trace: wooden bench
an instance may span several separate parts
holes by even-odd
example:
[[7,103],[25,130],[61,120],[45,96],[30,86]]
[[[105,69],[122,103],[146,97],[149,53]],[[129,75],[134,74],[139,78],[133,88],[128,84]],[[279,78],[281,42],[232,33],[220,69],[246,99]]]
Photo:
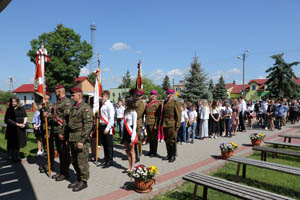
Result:
[[195,199],[196,197],[198,185],[202,185],[204,187],[203,194],[203,199],[206,200],[207,198],[208,188],[213,189],[242,199],[253,200],[289,200],[293,199],[288,197],[287,197],[276,194],[259,189],[258,189],[240,184],[223,179],[203,174],[194,172],[191,172],[183,177],[183,180],[189,181],[193,183],[195,183],[193,196],[192,199]]
[[296,157],[300,157],[300,152],[290,151],[281,149],[269,148],[271,147],[256,146],[258,147],[253,147],[252,150],[261,151],[261,160],[266,161],[266,158],[267,152],[273,153],[272,156],[273,159],[276,156],[274,155],[280,154],[292,156]]
[[279,145],[285,147],[285,146],[290,147],[300,148],[300,144],[293,143],[279,142],[263,142],[266,144],[270,144],[274,146],[274,148],[278,148]]
[[295,135],[281,134],[282,135],[278,135],[278,137],[284,137],[284,141],[285,143],[287,138],[288,140],[288,142],[291,143],[291,139],[293,138],[294,139],[300,139],[300,135]]
[[246,166],[249,165],[258,167],[275,171],[282,172],[294,175],[300,176],[300,168],[290,166],[274,163],[263,161],[252,159],[241,157],[234,156],[229,158],[228,157],[227,161],[235,162],[237,163],[236,180],[238,180],[240,170],[240,166],[242,163],[243,167],[242,176],[244,179],[246,176]]

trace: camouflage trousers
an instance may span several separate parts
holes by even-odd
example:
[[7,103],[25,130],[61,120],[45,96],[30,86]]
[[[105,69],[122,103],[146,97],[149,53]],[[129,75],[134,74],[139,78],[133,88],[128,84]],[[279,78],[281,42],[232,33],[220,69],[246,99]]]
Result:
[[89,166],[88,162],[89,150],[89,146],[88,144],[84,144],[83,149],[78,149],[77,144],[77,142],[70,142],[71,153],[72,157],[72,164],[76,172],[77,176],[77,178],[81,181],[87,181],[89,178]]
[[166,127],[166,128],[164,127],[163,129],[165,140],[166,143],[171,144],[176,144],[177,140],[177,133],[175,127]]

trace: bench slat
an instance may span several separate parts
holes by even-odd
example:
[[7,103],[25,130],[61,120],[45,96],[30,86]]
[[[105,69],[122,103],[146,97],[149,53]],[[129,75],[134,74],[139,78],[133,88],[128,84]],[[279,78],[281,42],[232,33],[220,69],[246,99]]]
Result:
[[259,146],[251,148],[254,150],[268,152],[282,154],[289,155],[293,156],[300,157],[300,152],[291,151],[279,149],[268,147]]
[[266,144],[280,145],[285,146],[295,147],[299,147],[300,149],[300,144],[292,143],[278,142],[263,142]]
[[187,180],[192,182],[196,184],[198,184],[209,187],[213,189],[239,197],[241,197],[247,199],[264,199],[262,200],[271,199],[291,199],[291,198],[272,193],[262,190],[243,185],[218,178],[201,174],[193,172],[183,177],[184,180]]
[[280,137],[291,138],[300,139],[300,135],[290,135],[286,134],[282,134],[277,136]]

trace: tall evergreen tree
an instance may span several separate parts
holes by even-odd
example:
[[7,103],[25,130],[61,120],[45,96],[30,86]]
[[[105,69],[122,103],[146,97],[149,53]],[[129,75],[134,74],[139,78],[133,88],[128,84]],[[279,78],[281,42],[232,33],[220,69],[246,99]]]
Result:
[[208,87],[208,90],[212,92],[214,89],[214,84],[212,79],[210,79]]
[[284,59],[283,58],[284,53],[280,54],[279,54],[271,56],[271,58],[275,60],[275,62],[272,67],[271,67],[265,72],[270,74],[267,76],[268,80],[266,83],[268,87],[266,88],[269,92],[269,96],[275,98],[282,97],[289,98],[293,98],[299,96],[299,85],[296,84],[293,79],[297,79],[297,78],[292,68],[295,64],[296,65],[300,64],[300,62],[298,62],[286,63]]
[[163,80],[162,87],[164,90],[170,89],[171,87],[170,80],[168,76],[169,75],[166,75]]
[[118,88],[130,88],[132,81],[131,76],[129,70],[127,70],[126,73],[122,78],[122,84],[118,86],[120,87]]
[[181,91],[180,98],[182,98],[186,101],[190,101],[194,103],[196,103],[198,99],[203,99],[208,97],[207,84],[207,75],[202,68],[201,65],[198,60],[198,57],[195,55],[191,64],[189,72],[186,76],[184,80],[185,85],[185,89]]
[[216,99],[220,99],[222,100],[227,99],[228,96],[227,95],[226,87],[223,76],[221,75],[219,79],[219,81],[215,88],[214,87],[213,94],[213,98]]

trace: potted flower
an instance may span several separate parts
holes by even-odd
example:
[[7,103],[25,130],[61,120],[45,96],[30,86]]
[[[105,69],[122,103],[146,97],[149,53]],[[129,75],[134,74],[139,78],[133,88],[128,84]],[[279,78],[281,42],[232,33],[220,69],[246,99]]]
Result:
[[264,138],[265,138],[265,135],[260,133],[253,133],[248,137],[250,137],[252,145],[255,146],[259,146]]
[[155,181],[154,177],[159,174],[158,168],[154,166],[150,165],[152,166],[147,167],[144,165],[137,165],[132,171],[128,172],[128,176],[135,179],[135,187],[137,192],[142,193],[146,193],[151,191],[152,189],[152,185]]
[[234,150],[238,148],[238,145],[233,142],[229,142],[231,143],[223,143],[219,145],[221,152],[222,157],[226,159],[227,158],[231,157],[233,154]]

